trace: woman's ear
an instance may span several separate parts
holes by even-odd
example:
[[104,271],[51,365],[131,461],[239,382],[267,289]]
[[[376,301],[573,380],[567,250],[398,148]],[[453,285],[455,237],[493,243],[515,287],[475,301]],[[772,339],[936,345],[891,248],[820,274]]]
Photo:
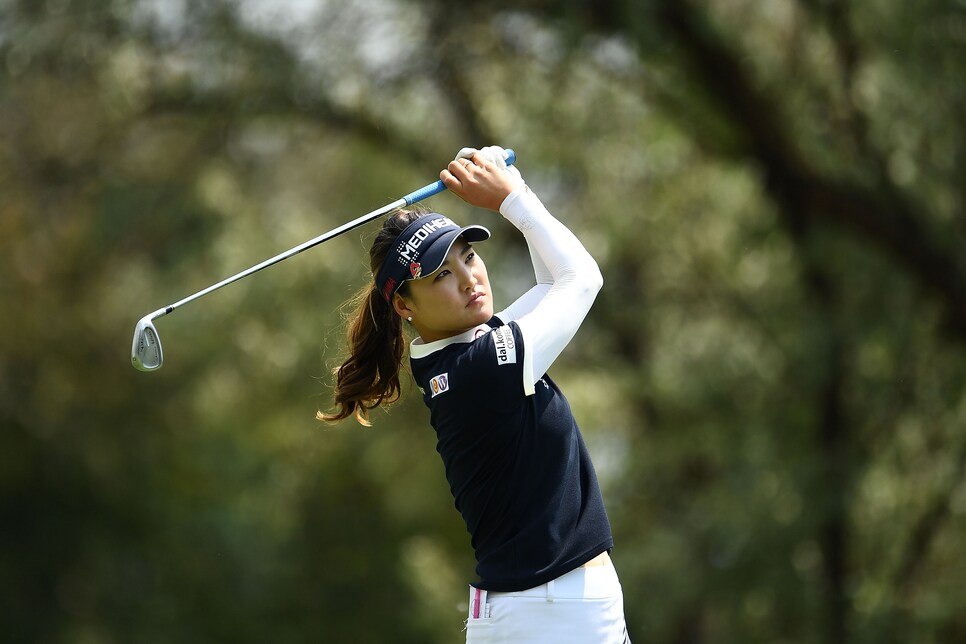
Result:
[[410,303],[405,300],[404,297],[397,292],[393,296],[393,307],[397,314],[404,319],[412,319],[414,312],[410,307]]

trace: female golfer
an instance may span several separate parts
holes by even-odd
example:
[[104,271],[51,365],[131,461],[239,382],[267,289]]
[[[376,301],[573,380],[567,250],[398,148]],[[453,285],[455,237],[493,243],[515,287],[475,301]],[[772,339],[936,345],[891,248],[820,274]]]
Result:
[[410,368],[428,409],[455,504],[465,521],[477,559],[479,580],[471,585],[466,642],[617,644],[627,642],[621,585],[608,555],[614,542],[593,465],[566,398],[546,372],[577,331],[603,283],[598,266],[575,236],[550,214],[513,167],[506,166],[502,147],[463,150],[439,175],[447,188],[470,204],[499,212],[523,233],[529,248],[537,284],[504,310],[495,314],[493,295],[484,263],[473,244],[491,236],[484,226],[461,227],[437,212],[401,211],[386,220],[369,253],[374,279],[358,297],[348,328],[350,356],[336,371],[335,412],[319,418],[336,421],[352,415],[367,425],[369,410],[399,399],[401,363],[404,351],[403,320],[420,336],[410,344]]

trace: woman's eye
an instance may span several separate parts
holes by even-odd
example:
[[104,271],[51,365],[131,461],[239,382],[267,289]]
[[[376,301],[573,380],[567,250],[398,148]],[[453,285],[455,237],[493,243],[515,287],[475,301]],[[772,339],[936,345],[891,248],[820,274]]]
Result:
[[472,262],[475,258],[475,253],[472,252],[468,254],[466,259],[466,263],[468,263]]
[[444,271],[440,271],[434,279],[434,281],[438,281],[439,280],[443,277],[449,274],[449,270],[442,270]]

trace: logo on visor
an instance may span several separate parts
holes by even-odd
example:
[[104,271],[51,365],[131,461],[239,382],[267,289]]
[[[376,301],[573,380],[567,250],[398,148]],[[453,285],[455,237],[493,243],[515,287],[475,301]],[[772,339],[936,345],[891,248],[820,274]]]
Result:
[[421,275],[421,264],[417,262],[411,262],[409,268],[413,279],[418,279]]
[[395,290],[396,284],[396,280],[391,277],[387,279],[386,283],[383,288],[382,294],[384,298],[388,301]]
[[421,252],[420,247],[424,241],[438,231],[450,227],[458,227],[453,221],[446,217],[438,216],[417,228],[408,240],[403,241],[398,245],[397,250],[399,262],[405,265],[406,262],[415,262],[418,258]]

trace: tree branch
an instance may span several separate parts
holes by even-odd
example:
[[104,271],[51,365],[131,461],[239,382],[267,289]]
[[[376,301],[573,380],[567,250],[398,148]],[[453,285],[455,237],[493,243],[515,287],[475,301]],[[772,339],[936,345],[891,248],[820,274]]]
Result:
[[966,442],[963,442],[956,457],[956,471],[949,484],[943,492],[937,495],[924,513],[920,517],[912,531],[892,580],[892,586],[897,596],[904,596],[908,594],[917,573],[921,568],[928,554],[930,546],[945,521],[949,517],[951,500],[957,489],[966,477]]
[[822,176],[802,159],[785,133],[775,108],[777,103],[756,90],[734,54],[707,30],[699,26],[687,2],[663,0],[660,15],[667,30],[674,34],[693,70],[700,78],[708,93],[743,136],[748,154],[758,161],[766,177],[766,189],[778,203],[798,203],[807,217],[842,227],[894,257],[925,291],[933,293],[943,305],[949,330],[960,342],[966,342],[966,274],[955,253],[939,241],[924,223],[929,217],[898,198],[884,199],[879,193],[896,194],[887,184],[871,188],[835,182]]
[[215,91],[195,92],[188,90],[163,90],[154,94],[143,108],[146,114],[169,114],[173,113],[203,115],[236,120],[273,115],[305,118],[338,130],[350,133],[377,146],[394,148],[407,158],[421,164],[438,165],[440,156],[423,141],[417,141],[385,127],[383,123],[361,112],[348,110],[322,98],[294,99],[291,92],[270,92],[259,94],[257,98],[241,100],[237,94],[229,91]]

